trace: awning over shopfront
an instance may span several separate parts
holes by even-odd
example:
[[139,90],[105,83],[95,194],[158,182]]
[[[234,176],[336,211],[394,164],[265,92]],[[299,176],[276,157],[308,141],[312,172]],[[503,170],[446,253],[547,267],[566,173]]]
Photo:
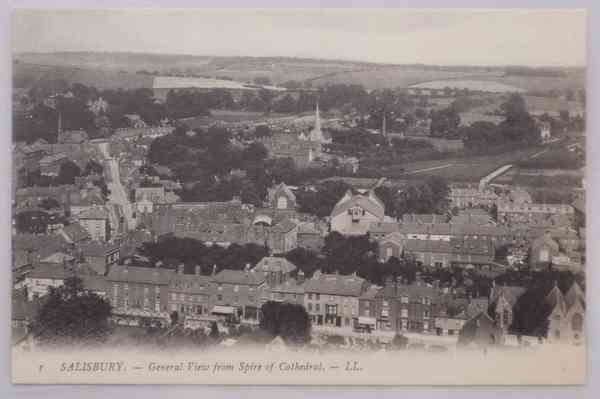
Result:
[[211,311],[211,313],[216,314],[225,314],[223,315],[235,314],[236,310],[235,307],[229,306],[225,306],[215,305]]
[[362,325],[376,325],[376,319],[374,318],[368,317],[364,317],[360,316],[358,319],[358,323]]

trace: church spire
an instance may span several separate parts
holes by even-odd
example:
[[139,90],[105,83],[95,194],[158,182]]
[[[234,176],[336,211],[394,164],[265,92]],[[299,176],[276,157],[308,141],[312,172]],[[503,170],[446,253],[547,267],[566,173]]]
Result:
[[315,124],[313,129],[310,134],[310,140],[313,141],[318,142],[322,142],[323,140],[323,136],[321,128],[320,117],[318,99],[316,103],[315,116]]

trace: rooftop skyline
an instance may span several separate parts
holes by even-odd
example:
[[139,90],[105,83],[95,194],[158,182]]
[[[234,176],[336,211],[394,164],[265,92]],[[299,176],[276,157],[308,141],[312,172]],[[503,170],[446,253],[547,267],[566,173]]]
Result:
[[539,66],[586,66],[586,15],[584,11],[564,10],[470,10],[333,9],[267,10],[233,9],[122,9],[114,10],[17,10],[13,13],[11,31],[13,52],[48,52],[71,51],[126,52],[220,56],[292,57],[360,61],[395,64],[419,63],[442,65],[516,65]]

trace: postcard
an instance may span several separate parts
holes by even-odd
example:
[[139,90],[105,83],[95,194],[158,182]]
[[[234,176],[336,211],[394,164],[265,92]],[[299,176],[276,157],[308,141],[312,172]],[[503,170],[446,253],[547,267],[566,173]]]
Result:
[[573,385],[586,383],[586,178],[586,12],[581,10],[329,9],[14,9],[11,18],[12,44],[12,382],[18,384],[460,385]]

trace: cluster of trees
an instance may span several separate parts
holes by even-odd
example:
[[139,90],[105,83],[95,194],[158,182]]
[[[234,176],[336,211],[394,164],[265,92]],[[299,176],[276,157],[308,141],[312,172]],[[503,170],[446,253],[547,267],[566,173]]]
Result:
[[272,301],[268,301],[262,305],[261,310],[260,329],[273,337],[279,336],[289,343],[302,344],[310,342],[311,336],[311,322],[305,307],[299,304],[283,303]]
[[110,193],[103,174],[103,166],[95,160],[89,160],[83,171],[75,162],[69,160],[61,164],[57,177],[42,175],[39,168],[27,174],[24,183],[26,187],[37,186],[43,187],[74,184],[77,177],[95,175],[94,179],[92,179],[92,183],[96,186],[100,188],[102,196],[106,200]]
[[[260,143],[256,142],[244,148],[230,143],[231,134],[227,129],[212,127],[206,130],[196,129],[192,132],[182,125],[176,128],[173,133],[156,139],[151,144],[148,155],[149,161],[169,168],[177,179],[184,183],[183,190],[179,193],[184,201],[228,201],[234,196],[240,196],[243,202],[260,206],[265,198],[269,186],[283,182],[294,185],[310,180],[334,175],[340,169],[335,165],[326,167],[303,169],[297,168],[292,159],[287,158],[267,159],[267,149]],[[240,176],[229,173],[234,170],[244,170],[245,174]],[[268,128],[260,134],[268,134]]]
[[79,277],[70,277],[65,280],[63,285],[59,287],[49,287],[49,292],[44,298],[40,308],[36,315],[32,329],[34,337],[40,342],[47,344],[67,344],[91,342],[104,342],[111,332],[109,321],[111,306],[108,300],[84,289],[82,281]]
[[44,234],[47,233],[48,225],[63,223],[64,224],[67,220],[57,214],[38,210],[29,210],[18,213],[15,218],[15,227],[18,233]]
[[243,245],[233,244],[226,248],[214,245],[207,245],[200,241],[189,238],[168,237],[157,241],[144,243],[139,250],[140,255],[147,257],[150,261],[146,266],[152,267],[159,261],[169,268],[173,268],[180,264],[184,264],[184,271],[191,274],[195,272],[195,266],[199,265],[203,274],[211,274],[215,265],[217,271],[224,269],[242,270],[248,264],[255,265],[259,260],[268,255],[268,249],[263,246],[254,244],[247,244]]
[[378,248],[377,243],[370,241],[367,236],[360,236],[346,237],[336,232],[332,232],[325,238],[325,244],[319,254],[303,248],[297,248],[283,255],[309,278],[317,270],[328,273],[339,273],[345,275],[355,273],[373,283],[383,285],[388,277],[396,278],[407,283],[415,282],[419,268],[416,261],[409,257],[403,259],[391,258],[383,264],[378,261]]
[[508,144],[514,144],[529,145],[538,143],[540,140],[540,131],[530,114],[528,113],[525,101],[521,95],[513,94],[500,107],[505,119],[498,125],[489,122],[481,121],[473,123],[471,126],[461,128],[459,134],[468,148],[483,149],[487,147]]
[[398,218],[407,213],[430,213],[443,214],[447,212],[449,208],[449,188],[447,183],[443,178],[436,176],[432,176],[423,181],[412,183],[400,191],[385,186],[377,187],[375,192],[385,205],[387,215]]
[[351,186],[342,181],[337,180],[335,181],[327,181],[317,185],[314,189],[302,188],[296,191],[296,198],[300,212],[312,214],[322,218],[329,216],[336,203],[343,197],[347,190],[351,189]]

